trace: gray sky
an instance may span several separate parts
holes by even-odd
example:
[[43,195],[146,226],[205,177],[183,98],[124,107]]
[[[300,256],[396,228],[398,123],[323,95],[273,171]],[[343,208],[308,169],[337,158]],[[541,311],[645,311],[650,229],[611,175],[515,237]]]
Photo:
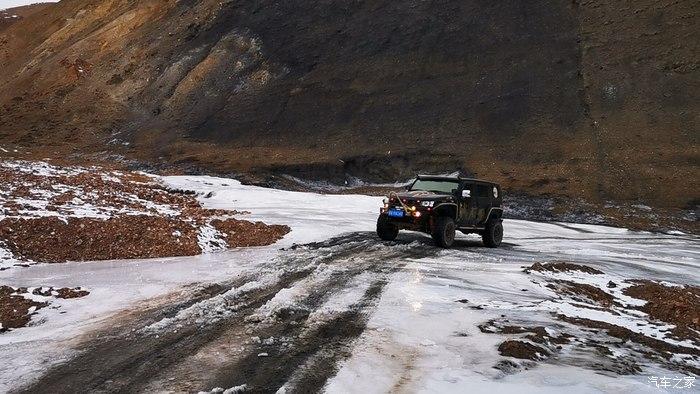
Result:
[[0,0],[0,10],[3,9],[24,5],[31,4],[39,2],[56,2],[59,0],[4,0]]

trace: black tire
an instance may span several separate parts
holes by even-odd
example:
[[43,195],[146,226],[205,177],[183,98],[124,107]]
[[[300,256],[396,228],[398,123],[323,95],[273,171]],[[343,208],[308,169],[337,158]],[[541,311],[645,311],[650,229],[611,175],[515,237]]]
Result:
[[488,221],[484,232],[482,235],[483,242],[485,246],[492,248],[499,247],[502,241],[503,235],[503,227],[502,222],[500,219]]
[[455,237],[455,233],[456,227],[454,221],[451,217],[443,216],[438,217],[434,228],[432,233],[432,237],[438,247],[449,248],[453,244]]
[[399,232],[399,227],[389,222],[387,217],[383,215],[379,215],[377,222],[377,229],[376,227],[377,234],[382,240],[391,241],[395,240]]

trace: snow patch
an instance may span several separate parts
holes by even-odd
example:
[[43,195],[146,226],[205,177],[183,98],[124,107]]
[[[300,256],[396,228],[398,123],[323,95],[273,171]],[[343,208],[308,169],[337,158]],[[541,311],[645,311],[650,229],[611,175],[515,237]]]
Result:
[[243,385],[236,386],[226,389],[218,387],[213,389],[209,391],[201,391],[197,393],[199,394],[233,394],[240,393],[244,392],[248,390],[247,384],[243,384]]
[[229,247],[228,246],[223,234],[217,230],[210,224],[207,224],[199,227],[198,237],[198,244],[203,253],[213,253],[225,250]]

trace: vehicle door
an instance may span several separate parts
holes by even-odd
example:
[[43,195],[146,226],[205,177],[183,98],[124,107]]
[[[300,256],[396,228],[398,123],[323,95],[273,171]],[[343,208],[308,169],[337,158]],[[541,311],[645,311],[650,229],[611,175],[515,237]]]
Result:
[[474,197],[474,184],[472,183],[465,182],[460,187],[457,198],[458,204],[458,211],[457,226],[473,226],[476,212],[475,210]]
[[489,209],[491,205],[491,197],[492,189],[490,185],[482,184],[476,184],[474,190],[475,196],[474,201],[475,208],[474,209],[474,223],[476,224],[483,223],[486,219],[487,214]]

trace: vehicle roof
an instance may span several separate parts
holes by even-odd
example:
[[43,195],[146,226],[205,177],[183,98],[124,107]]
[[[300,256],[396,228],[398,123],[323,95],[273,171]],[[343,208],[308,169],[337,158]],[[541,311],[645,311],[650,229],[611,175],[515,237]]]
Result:
[[417,177],[418,179],[431,180],[457,181],[464,181],[478,183],[482,183],[494,185],[498,186],[498,184],[494,182],[473,178],[457,176],[441,175],[418,175]]

